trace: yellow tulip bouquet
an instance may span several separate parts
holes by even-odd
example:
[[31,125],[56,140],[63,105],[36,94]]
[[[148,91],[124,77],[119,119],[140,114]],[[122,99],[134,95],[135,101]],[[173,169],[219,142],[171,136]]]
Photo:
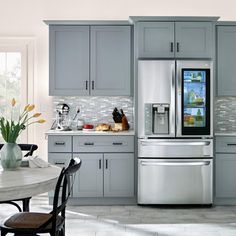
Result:
[[10,121],[3,117],[0,117],[0,131],[4,140],[8,143],[16,143],[16,141],[18,137],[24,129],[30,125],[36,123],[43,123],[46,121],[43,119],[33,120],[31,119],[37,118],[42,115],[40,114],[42,113],[36,113],[30,116],[30,112],[35,108],[35,105],[31,104],[26,105],[23,111],[19,116],[19,117],[18,121],[13,121],[12,118],[13,109],[14,109],[16,102],[17,101],[13,98],[11,102],[11,116]]

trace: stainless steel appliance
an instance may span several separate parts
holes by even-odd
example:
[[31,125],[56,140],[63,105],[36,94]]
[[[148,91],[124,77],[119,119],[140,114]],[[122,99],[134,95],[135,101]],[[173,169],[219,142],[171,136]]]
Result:
[[185,61],[163,60],[140,60],[138,64],[138,156],[138,204],[212,204],[212,163],[213,151],[212,128],[212,61]]

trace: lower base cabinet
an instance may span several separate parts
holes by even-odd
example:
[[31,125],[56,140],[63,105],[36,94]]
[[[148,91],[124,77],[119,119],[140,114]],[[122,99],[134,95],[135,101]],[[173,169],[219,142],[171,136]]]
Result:
[[134,155],[131,153],[115,153],[93,154],[82,154],[78,153],[73,155],[75,157],[79,157],[82,161],[81,169],[76,176],[76,179],[74,185],[73,197],[134,197]]
[[235,198],[236,200],[236,154],[216,154],[216,198]]
[[215,167],[215,195],[214,204],[219,205],[236,205],[236,136],[220,136],[216,138],[216,144]]
[[[72,136],[74,135],[51,135],[48,139],[48,148],[49,152],[48,157],[49,162],[55,165],[62,167],[68,166],[70,159],[78,157],[82,162],[81,166],[78,172],[76,173],[74,181],[73,190],[69,202],[73,205],[101,205],[124,204],[136,204],[135,189],[135,177],[134,142],[134,136],[111,135],[107,136],[103,135],[99,136],[89,135],[82,136],[78,135]],[[49,194],[49,201],[51,204],[53,195]]]

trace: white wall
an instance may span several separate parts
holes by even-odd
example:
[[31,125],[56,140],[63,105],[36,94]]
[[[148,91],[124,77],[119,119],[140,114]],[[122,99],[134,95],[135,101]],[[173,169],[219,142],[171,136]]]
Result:
[[43,22],[43,20],[121,20],[126,20],[130,16],[134,15],[173,16],[221,16],[221,20],[236,20],[236,0],[0,0],[0,37],[32,36],[36,38],[36,54],[35,83],[34,87],[35,95],[35,103],[39,110],[43,112],[44,116],[48,121],[46,125],[37,126],[35,130],[35,141],[40,147],[40,155],[46,158],[47,148],[44,133],[51,126],[51,99],[48,95],[48,28]]

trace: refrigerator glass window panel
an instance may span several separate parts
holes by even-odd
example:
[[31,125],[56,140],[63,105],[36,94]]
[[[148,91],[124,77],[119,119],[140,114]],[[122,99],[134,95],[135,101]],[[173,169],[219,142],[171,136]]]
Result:
[[210,69],[191,69],[182,69],[182,87],[183,91],[182,96],[182,135],[206,135],[210,133]]

